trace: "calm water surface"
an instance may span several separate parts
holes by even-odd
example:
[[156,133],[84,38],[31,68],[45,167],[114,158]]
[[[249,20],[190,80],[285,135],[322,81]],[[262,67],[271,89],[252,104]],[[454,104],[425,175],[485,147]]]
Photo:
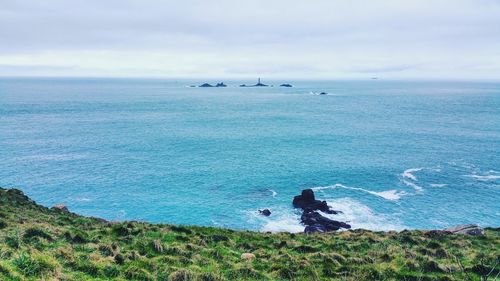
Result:
[[[354,227],[371,229],[440,228],[462,223],[478,223],[483,226],[500,226],[500,83],[352,81],[311,82],[307,81],[266,81],[271,84],[291,82],[295,88],[237,88],[239,84],[253,81],[226,81],[228,88],[190,88],[185,86],[205,81],[99,79],[2,79],[0,84],[0,186],[20,188],[39,203],[48,206],[58,203],[66,204],[73,212],[115,220],[133,219],[155,222],[228,227],[240,229],[300,231],[299,216],[291,207],[291,198],[305,188],[315,188],[318,197],[328,200],[334,208],[345,212],[335,218],[351,222]],[[258,208],[269,208],[273,213],[268,219],[257,214]],[[320,96],[309,93],[325,91],[330,95]]]

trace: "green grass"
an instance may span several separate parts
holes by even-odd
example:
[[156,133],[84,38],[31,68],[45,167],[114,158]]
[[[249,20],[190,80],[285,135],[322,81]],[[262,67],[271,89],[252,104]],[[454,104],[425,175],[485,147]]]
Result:
[[[164,225],[135,222],[111,223],[43,207],[36,204],[18,190],[0,189],[0,280],[199,280],[208,281],[231,280],[494,280],[500,269],[500,228],[487,228],[484,236],[453,235],[429,231],[377,232],[359,230],[313,235],[281,233],[274,234],[204,227]],[[241,253],[253,253],[256,258],[247,260],[241,259]]]

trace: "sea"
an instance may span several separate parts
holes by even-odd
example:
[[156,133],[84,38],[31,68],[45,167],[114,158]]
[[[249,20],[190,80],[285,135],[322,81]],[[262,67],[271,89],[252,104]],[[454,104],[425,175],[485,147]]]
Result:
[[[246,230],[301,232],[300,211],[293,208],[292,199],[304,189],[313,188],[317,198],[343,212],[330,218],[350,223],[353,227],[374,230],[439,229],[459,224],[474,223],[484,227],[500,227],[500,82],[352,80],[312,81],[299,80],[261,81],[274,87],[237,87],[242,83],[253,84],[252,80],[231,81],[203,80],[69,78],[0,78],[0,187],[20,189],[44,207],[64,203],[72,212],[114,221],[131,220],[159,223],[207,226]],[[205,83],[226,82],[226,88],[188,87]],[[257,210],[267,208],[273,213],[269,217],[261,216]],[[291,83],[291,88],[279,87],[280,83]]]

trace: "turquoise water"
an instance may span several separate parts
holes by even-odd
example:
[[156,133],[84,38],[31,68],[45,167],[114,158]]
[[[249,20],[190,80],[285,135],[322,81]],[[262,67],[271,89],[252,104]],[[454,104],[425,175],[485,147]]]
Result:
[[[0,79],[0,186],[20,188],[42,205],[65,204],[74,212],[114,220],[129,219],[168,223],[230,227],[238,229],[301,231],[297,214],[291,207],[291,198],[305,188],[315,188],[318,197],[328,200],[334,208],[345,212],[336,219],[348,221],[356,228],[380,229],[439,228],[462,223],[477,223],[483,226],[500,226],[500,83],[352,81],[315,82],[311,81],[263,81],[272,84],[291,82],[295,88],[239,88],[233,86],[254,81],[225,81],[229,88],[189,88],[185,86],[206,81],[182,81],[110,79]],[[268,219],[257,214],[258,208],[269,208],[273,213]],[[311,92],[327,91],[327,96],[312,95]]]

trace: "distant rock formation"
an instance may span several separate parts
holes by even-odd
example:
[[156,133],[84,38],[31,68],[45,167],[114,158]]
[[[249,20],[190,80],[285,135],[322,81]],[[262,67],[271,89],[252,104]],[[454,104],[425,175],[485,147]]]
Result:
[[208,83],[204,83],[204,84],[197,86],[200,87],[227,87],[227,85],[222,82],[218,83],[215,86]]
[[251,85],[241,84],[240,87],[268,87],[270,86],[262,83],[261,84],[261,80],[262,79],[258,78],[258,83],[253,85]]
[[323,232],[335,231],[341,228],[349,229],[352,227],[346,223],[333,220],[323,216],[317,211],[321,211],[325,213],[332,214],[336,214],[340,212],[333,210],[328,205],[326,201],[316,200],[313,190],[309,189],[306,189],[302,191],[301,195],[295,196],[292,203],[295,208],[303,208],[303,213],[301,217],[301,222],[306,226],[304,230],[305,233]]
[[286,83],[285,84],[281,84],[280,87],[294,87],[290,84]]
[[204,83],[204,84],[197,86],[200,87],[214,87],[214,86],[208,83]]
[[58,210],[65,213],[69,213],[69,208],[68,210],[67,206],[60,204],[56,204],[58,205],[55,205],[51,208],[54,210]]

